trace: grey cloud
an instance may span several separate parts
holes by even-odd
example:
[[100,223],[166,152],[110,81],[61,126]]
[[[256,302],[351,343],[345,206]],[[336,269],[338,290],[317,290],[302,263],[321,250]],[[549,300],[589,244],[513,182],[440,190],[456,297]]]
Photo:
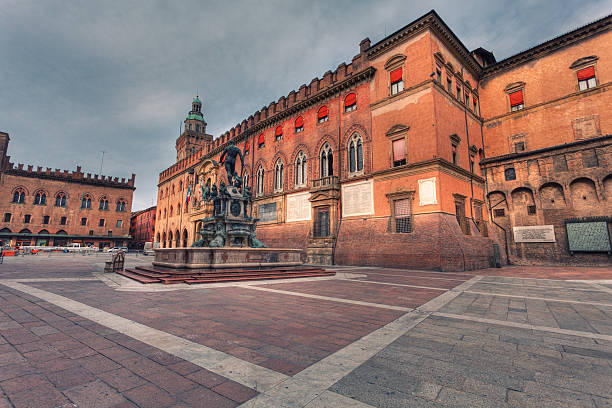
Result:
[[492,51],[501,59],[609,13],[612,9],[612,0],[588,0],[491,2],[482,0],[463,2],[390,0],[386,1],[252,1],[210,2],[197,1],[163,2],[107,1],[103,2],[0,0],[0,90],[0,129],[11,134],[9,153],[20,162],[69,169],[81,164],[86,172],[99,172],[101,150],[105,150],[104,173],[121,177],[137,174],[134,210],[149,206],[155,195],[159,172],[173,163],[175,158],[174,143],[196,90],[200,91],[210,134],[218,135],[272,101],[351,58],[357,53],[360,40],[368,36],[374,43],[434,8],[469,49],[481,46]]

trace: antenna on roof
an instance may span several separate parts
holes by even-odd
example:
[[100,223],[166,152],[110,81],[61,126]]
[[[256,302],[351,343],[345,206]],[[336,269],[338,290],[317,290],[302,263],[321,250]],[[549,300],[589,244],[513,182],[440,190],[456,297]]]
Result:
[[102,174],[103,163],[105,151],[103,150],[100,152],[102,153],[101,158],[100,172],[99,173],[101,177]]

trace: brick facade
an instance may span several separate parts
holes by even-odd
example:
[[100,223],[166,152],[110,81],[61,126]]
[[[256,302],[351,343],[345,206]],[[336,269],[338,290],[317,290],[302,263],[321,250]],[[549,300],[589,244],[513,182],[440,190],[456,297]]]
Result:
[[[79,243],[85,245],[94,245],[101,248],[111,246],[125,246],[130,238],[129,234],[130,212],[134,188],[135,174],[129,180],[82,173],[80,166],[73,172],[63,170],[12,164],[6,153],[9,140],[8,134],[0,132],[0,164],[0,240],[3,245],[65,245],[69,243]],[[99,203],[109,202],[107,206]],[[57,196],[61,199],[56,204]]]
[[[496,63],[492,54],[482,49],[469,52],[435,12],[429,13],[373,45],[368,38],[359,43],[359,52],[349,64],[345,63],[265,106],[228,131],[182,158],[180,153],[188,128],[177,142],[177,163],[160,173],[158,196],[158,230],[155,238],[164,246],[189,245],[197,239],[197,211],[205,211],[186,204],[186,188],[194,185],[199,169],[208,166],[216,176],[225,177],[218,164],[219,156],[230,139],[247,151],[243,173],[254,191],[253,215],[261,218],[257,236],[271,247],[293,246],[306,249],[310,262],[396,266],[448,270],[467,270],[487,267],[495,263],[494,245],[500,246],[503,263],[508,249],[510,259],[559,260],[561,252],[552,252],[541,244],[522,245],[520,258],[508,235],[513,225],[530,225],[515,217],[503,225],[490,222],[491,197],[497,191],[511,198],[513,190],[499,180],[499,169],[516,158],[506,157],[517,142],[524,142],[525,154],[579,140],[590,140],[577,146],[567,165],[576,180],[595,172],[593,193],[588,182],[567,182],[574,195],[587,195],[600,215],[610,214],[607,197],[612,184],[607,156],[610,119],[604,107],[611,106],[608,94],[610,66],[606,43],[610,43],[609,17],[578,30],[583,38],[564,41],[562,36],[554,40],[561,44],[554,53],[525,51],[530,57],[517,56]],[[597,87],[579,91],[574,72],[568,68],[578,59],[596,55]],[[507,95],[515,89],[524,89],[524,110],[511,113]],[[298,158],[306,157],[306,183],[299,177]],[[518,170],[516,189],[534,175]],[[590,170],[575,164],[579,155]],[[603,255],[591,255],[593,262],[604,261]],[[562,216],[575,217],[581,213],[570,210]],[[537,225],[555,217],[537,217]],[[552,166],[563,167],[558,158]],[[559,247],[564,239],[559,232]]]
[[133,238],[129,244],[130,248],[143,249],[145,242],[153,242],[155,233],[155,223],[157,216],[157,208],[155,205],[144,210],[133,212],[131,216],[130,227],[130,236]]

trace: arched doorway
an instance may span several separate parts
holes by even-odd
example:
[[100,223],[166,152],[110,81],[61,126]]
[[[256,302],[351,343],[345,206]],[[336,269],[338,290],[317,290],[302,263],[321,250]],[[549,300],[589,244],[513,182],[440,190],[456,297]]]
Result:
[[183,232],[183,245],[181,246],[186,247],[187,247],[188,233],[186,229],[184,229]]
[[179,230],[176,230],[175,233],[175,238],[176,242],[175,243],[175,247],[178,248],[181,246],[180,243],[180,235]]
[[173,235],[171,230],[168,234],[168,248],[172,248]]

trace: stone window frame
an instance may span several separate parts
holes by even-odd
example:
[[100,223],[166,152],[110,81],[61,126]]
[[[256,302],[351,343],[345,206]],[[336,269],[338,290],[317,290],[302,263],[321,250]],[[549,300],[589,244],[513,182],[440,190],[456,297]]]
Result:
[[[294,184],[296,188],[306,186],[308,181],[307,172],[308,174],[308,162],[306,153],[301,149],[296,156],[295,163],[294,162],[295,169],[295,173]],[[301,181],[299,178],[301,174]]]
[[[365,151],[364,138],[360,132],[355,131],[350,137],[347,142],[347,169],[348,177],[356,177],[364,174],[365,164],[364,158],[365,156]],[[359,141],[361,144],[361,163],[362,167],[363,168],[359,169]],[[354,158],[355,159],[355,171],[350,171],[351,160]],[[354,143],[355,153],[354,157],[352,157],[351,154],[351,147]]]
[[411,127],[401,124],[399,124],[392,127],[385,135],[388,139],[389,153],[389,164],[390,168],[399,167],[403,164],[396,165],[393,156],[393,142],[399,140],[404,139],[405,147],[405,161],[404,165],[408,164],[408,148],[407,150],[408,142],[408,132]]
[[32,220],[32,215],[30,214],[24,214],[24,224],[29,224],[33,222],[31,222]]
[[8,223],[10,223],[12,218],[12,213],[8,212],[4,214],[3,222]]
[[260,197],[264,195],[265,193],[265,171],[262,165],[260,165],[256,173],[256,197]]
[[[597,68],[598,56],[592,55],[591,56],[585,57],[580,58],[572,63],[569,68],[574,71],[574,77],[576,78],[575,87],[575,92],[583,92],[598,86],[598,73]],[[595,81],[595,85],[582,90],[580,88],[580,82],[577,76],[579,71],[588,67],[593,66],[594,71],[595,75],[594,77]]]
[[442,73],[444,69],[446,62],[445,58],[444,57],[440,52],[436,52],[435,54],[434,52],[435,68],[435,74],[436,82],[438,82],[438,84],[444,88],[442,82]]
[[44,215],[43,218],[42,224],[44,225],[48,225],[50,222],[50,216],[48,215]]
[[66,225],[68,224],[68,220],[66,216],[62,216],[60,219],[60,225]]
[[15,188],[14,187],[12,194],[12,199],[11,203],[16,204],[25,204],[25,200],[26,194],[27,196],[26,189],[23,187],[19,186]]
[[[333,148],[330,142],[325,142],[321,148],[319,154],[319,164],[320,178],[328,177],[333,176],[333,165],[334,167],[333,158],[334,154],[333,153]],[[330,155],[333,162],[330,167],[329,160]]]
[[273,191],[276,193],[283,191],[284,183],[284,164],[280,156],[276,161],[274,167],[274,187]]
[[82,216],[80,225],[82,226],[86,226],[87,224],[87,217],[83,217]]
[[[405,234],[414,232],[414,198],[416,191],[411,189],[410,191],[405,191],[386,194],[390,208],[389,229],[388,233],[397,234]],[[404,199],[410,200],[410,232],[396,232],[396,225],[395,206],[395,202]],[[403,218],[409,218],[407,217],[400,217]]]
[[47,206],[47,199],[49,195],[46,191],[45,191],[41,189],[35,191],[33,205]]
[[106,219],[102,218],[98,220],[100,221],[99,222],[98,226],[100,227],[104,227],[106,224],[105,220]]
[[[459,166],[459,147],[461,140],[461,138],[456,134],[452,134],[448,137],[450,138],[451,146],[451,163],[457,166]],[[453,153],[453,149],[454,147],[454,151]]]
[[[504,89],[505,94],[506,92],[507,98],[506,96],[507,112],[511,113],[519,111],[525,109],[526,103],[526,95],[525,91],[526,83],[521,81],[518,82],[510,83]],[[512,108],[510,101],[510,94],[518,91],[522,91],[523,101],[522,105],[514,110]]]
[[92,209],[91,205],[93,201],[93,196],[89,193],[84,193],[81,198],[81,204],[80,209],[83,210],[90,210]]
[[[514,166],[508,166],[504,168],[504,177],[505,181],[515,181],[516,179],[516,170]],[[513,178],[509,178],[510,173],[511,174],[513,175]]]
[[471,145],[469,148],[469,164],[468,162],[469,168],[471,173],[476,174],[476,168],[477,170],[476,161],[476,157],[478,153],[478,149],[475,145]]
[[[390,96],[394,96],[399,94],[403,92],[405,88],[404,87],[404,82],[403,78],[404,70],[403,71],[405,60],[408,58],[402,54],[397,54],[392,57],[385,63],[384,67],[387,72],[388,90],[387,94]],[[391,72],[398,68],[402,68],[402,76],[401,85],[402,89],[392,93],[392,86],[390,78]]]

